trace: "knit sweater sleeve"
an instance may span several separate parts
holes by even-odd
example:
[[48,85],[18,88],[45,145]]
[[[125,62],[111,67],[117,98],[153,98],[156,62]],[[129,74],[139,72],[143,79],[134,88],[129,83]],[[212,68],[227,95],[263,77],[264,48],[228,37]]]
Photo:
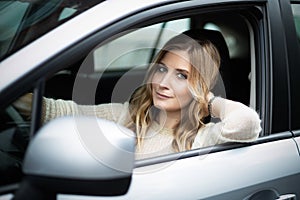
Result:
[[204,127],[200,129],[193,143],[192,148],[199,148],[229,142],[251,142],[257,139],[261,130],[260,121],[258,114],[252,109],[248,107],[241,103],[220,98],[218,98],[218,103],[223,105],[220,111],[220,117],[221,121],[217,123],[209,123]]
[[119,103],[112,103],[96,105],[78,105],[74,101],[60,100],[56,100],[48,98],[43,98],[43,103],[42,122],[45,123],[55,118],[63,116],[74,116],[78,115],[93,116],[110,120],[124,125],[126,119],[128,118],[128,104],[127,102],[123,104]]

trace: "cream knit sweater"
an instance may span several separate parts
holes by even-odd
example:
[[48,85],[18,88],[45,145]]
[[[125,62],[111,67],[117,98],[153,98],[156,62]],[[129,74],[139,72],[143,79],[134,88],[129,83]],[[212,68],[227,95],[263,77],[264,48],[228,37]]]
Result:
[[[199,130],[192,146],[192,149],[210,146],[217,144],[228,142],[249,142],[254,141],[258,137],[261,130],[260,121],[258,114],[250,108],[240,103],[221,98],[217,98],[214,102],[212,108],[214,115],[214,106],[221,105],[218,114],[221,121],[216,123],[209,123]],[[128,102],[121,104],[118,103],[102,104],[94,106],[86,105],[79,105],[71,101],[48,99],[50,98],[44,98],[43,103],[43,114],[42,119],[44,124],[54,118],[67,115],[85,115],[98,117],[113,121],[121,125],[125,125],[130,118],[128,111]],[[173,139],[172,130],[163,127],[156,122],[154,122],[151,126],[148,131],[142,147],[136,154],[136,159],[148,158],[165,154],[174,153],[171,144]]]

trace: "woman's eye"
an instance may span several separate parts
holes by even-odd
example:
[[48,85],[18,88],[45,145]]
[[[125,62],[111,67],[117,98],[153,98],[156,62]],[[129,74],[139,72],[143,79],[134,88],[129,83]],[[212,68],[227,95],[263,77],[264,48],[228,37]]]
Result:
[[182,73],[178,73],[177,76],[178,78],[183,79],[187,79],[187,75]]
[[163,72],[167,72],[167,71],[166,67],[164,67],[160,65],[157,67],[157,71],[163,73]]

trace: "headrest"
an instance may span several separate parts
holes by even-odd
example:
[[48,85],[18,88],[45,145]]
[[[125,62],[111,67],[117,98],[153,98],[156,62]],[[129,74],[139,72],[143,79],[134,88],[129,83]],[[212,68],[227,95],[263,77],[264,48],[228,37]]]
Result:
[[196,40],[208,40],[212,42],[218,50],[221,58],[221,66],[228,62],[229,60],[229,51],[224,38],[221,32],[215,30],[201,29],[193,29],[189,30],[182,33]]

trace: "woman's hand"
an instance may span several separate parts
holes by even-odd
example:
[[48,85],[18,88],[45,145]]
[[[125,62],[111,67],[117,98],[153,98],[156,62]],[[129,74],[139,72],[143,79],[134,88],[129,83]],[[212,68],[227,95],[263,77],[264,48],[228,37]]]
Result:
[[209,92],[207,96],[207,100],[210,101],[214,96],[215,95],[211,92]]
[[13,103],[13,105],[20,113],[21,114],[25,116],[30,116],[32,108],[32,101],[33,95],[32,93],[28,93],[21,97]]

